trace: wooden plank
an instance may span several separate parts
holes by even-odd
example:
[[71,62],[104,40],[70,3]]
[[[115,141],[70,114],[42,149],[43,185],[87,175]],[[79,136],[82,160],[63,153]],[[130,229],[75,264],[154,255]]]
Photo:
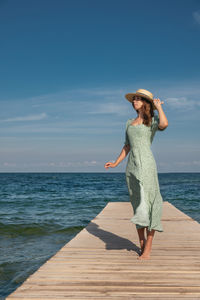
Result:
[[164,232],[160,233],[156,232],[153,244],[151,259],[142,261],[137,259],[139,251],[139,246],[136,227],[129,221],[133,214],[130,202],[109,202],[103,210],[82,230],[34,273],[19,287],[6,298],[9,299],[33,299],[37,300],[48,299],[99,299],[163,299],[200,299],[200,224],[167,202],[164,202],[162,221]]

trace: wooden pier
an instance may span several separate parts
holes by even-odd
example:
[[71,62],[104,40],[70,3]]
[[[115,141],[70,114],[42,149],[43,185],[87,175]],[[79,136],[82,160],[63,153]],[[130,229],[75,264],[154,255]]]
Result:
[[162,221],[164,232],[155,234],[151,256],[151,260],[138,260],[139,244],[135,225],[129,221],[133,214],[132,207],[129,202],[109,202],[101,212],[82,230],[34,273],[19,287],[5,299],[22,300],[32,299],[37,300],[49,299],[62,300],[66,299],[79,300],[87,299],[100,300],[110,299],[114,300],[141,299],[200,299],[200,224],[167,202],[164,202]]

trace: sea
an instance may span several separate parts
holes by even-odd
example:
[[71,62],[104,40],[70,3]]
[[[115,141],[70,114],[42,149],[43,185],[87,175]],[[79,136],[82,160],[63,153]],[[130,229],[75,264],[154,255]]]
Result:
[[[2,300],[11,293],[27,279],[34,272],[85,227],[106,206],[108,202],[125,202],[129,201],[128,189],[126,184],[125,173],[107,172],[102,173],[0,173],[0,299]],[[168,201],[185,213],[200,223],[200,173],[158,173],[158,177],[160,186],[160,191],[164,201]]]

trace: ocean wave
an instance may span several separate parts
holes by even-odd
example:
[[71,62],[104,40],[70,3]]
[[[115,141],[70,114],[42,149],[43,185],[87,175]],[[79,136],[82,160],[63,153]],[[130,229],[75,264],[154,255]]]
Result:
[[40,224],[36,223],[24,224],[6,224],[0,223],[0,236],[5,236],[10,238],[14,237],[23,236],[32,236],[36,235],[37,236],[42,236],[51,234],[55,233],[68,234],[73,234],[83,229],[85,227],[83,226],[76,226],[66,227],[60,226],[57,224],[52,224],[46,223]]

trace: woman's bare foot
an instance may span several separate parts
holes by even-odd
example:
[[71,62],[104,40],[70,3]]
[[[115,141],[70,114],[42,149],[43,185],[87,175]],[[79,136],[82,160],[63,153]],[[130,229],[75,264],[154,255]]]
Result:
[[144,249],[141,256],[140,256],[137,258],[141,260],[146,259],[150,259],[150,254],[152,246],[152,242],[155,231],[156,230],[151,230],[153,231],[147,231],[147,240],[146,240],[144,245],[145,245]]
[[142,254],[142,255],[137,258],[137,259],[141,260],[146,259],[150,259],[150,255],[146,255]]

